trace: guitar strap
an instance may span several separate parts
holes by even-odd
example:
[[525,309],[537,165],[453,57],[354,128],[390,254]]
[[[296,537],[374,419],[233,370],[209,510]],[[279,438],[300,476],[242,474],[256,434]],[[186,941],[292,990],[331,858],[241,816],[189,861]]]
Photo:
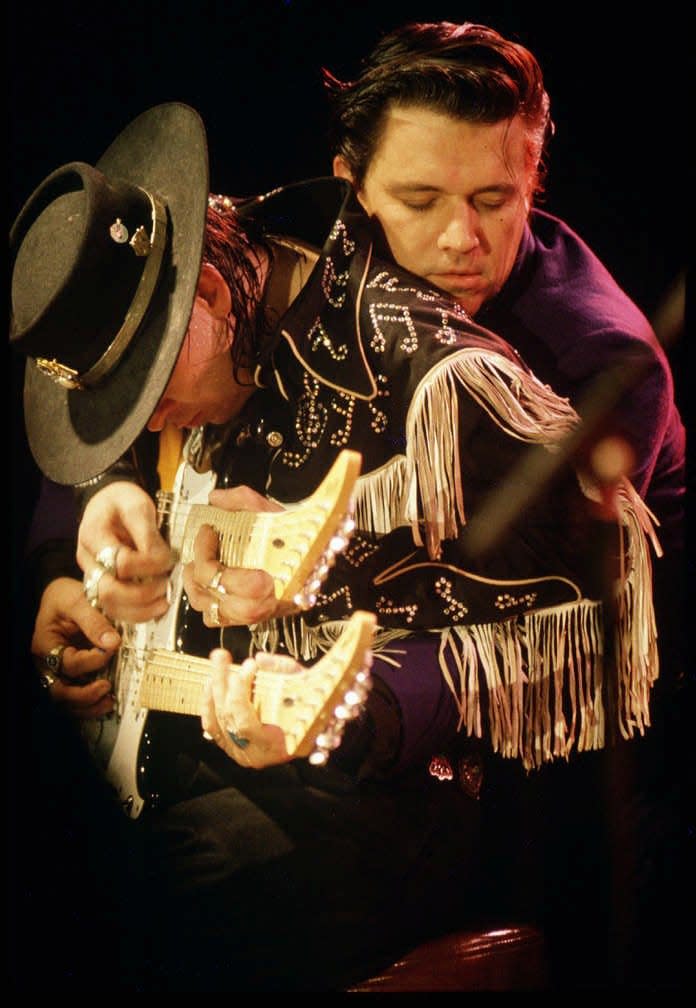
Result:
[[180,462],[183,443],[183,438],[181,429],[167,423],[160,433],[159,442],[159,451],[157,467],[161,491],[172,491]]

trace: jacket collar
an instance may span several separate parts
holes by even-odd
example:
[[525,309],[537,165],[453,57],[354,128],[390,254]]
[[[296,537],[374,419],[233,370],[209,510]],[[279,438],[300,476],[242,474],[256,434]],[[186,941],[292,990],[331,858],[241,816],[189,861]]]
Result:
[[238,212],[260,223],[268,235],[276,235],[306,242],[320,249],[321,253],[308,282],[278,324],[278,337],[285,340],[293,354],[307,371],[321,383],[361,398],[372,398],[376,392],[375,380],[364,354],[360,333],[360,312],[366,277],[372,254],[372,238],[370,221],[358,201],[350,184],[344,179],[325,177],[285,186],[238,205]]

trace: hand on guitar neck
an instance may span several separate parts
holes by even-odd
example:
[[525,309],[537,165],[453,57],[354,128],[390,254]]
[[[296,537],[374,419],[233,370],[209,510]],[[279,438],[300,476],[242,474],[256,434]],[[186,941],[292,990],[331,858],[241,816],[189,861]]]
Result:
[[[172,495],[165,495],[159,509],[141,487],[121,480],[98,491],[87,504],[78,534],[77,560],[86,577],[99,572],[98,555],[106,547],[118,548],[114,568],[99,575],[94,602],[116,622],[137,623],[160,619],[168,610],[172,596],[171,575],[178,557],[186,569],[185,584],[192,607],[210,616],[209,625],[244,625],[310,607],[338,552],[344,548],[352,531],[352,497],[361,466],[360,453],[342,450],[325,479],[308,499],[286,509],[248,488],[214,491],[215,479],[212,473],[198,474],[184,462],[180,468]],[[212,595],[208,586],[220,570],[223,578]]]
[[371,684],[369,672],[372,664],[371,647],[376,621],[373,614],[356,611],[333,647],[309,669],[289,656],[261,652],[239,665],[233,664],[229,653],[222,649],[215,650],[210,657],[211,674],[203,690],[201,719],[205,734],[239,765],[257,768],[280,764],[298,756],[308,756],[313,763],[324,763],[332,750],[340,744],[344,723],[359,713]]

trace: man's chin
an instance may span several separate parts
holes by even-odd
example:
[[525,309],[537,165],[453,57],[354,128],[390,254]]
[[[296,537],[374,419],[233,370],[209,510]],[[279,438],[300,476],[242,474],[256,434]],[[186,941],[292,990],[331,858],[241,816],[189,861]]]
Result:
[[465,283],[461,283],[443,278],[437,278],[434,283],[438,288],[454,300],[472,316],[478,311],[486,299],[486,294],[479,283],[475,284],[470,280]]
[[442,288],[450,297],[472,317],[479,311],[485,300],[483,293],[460,290],[446,290]]

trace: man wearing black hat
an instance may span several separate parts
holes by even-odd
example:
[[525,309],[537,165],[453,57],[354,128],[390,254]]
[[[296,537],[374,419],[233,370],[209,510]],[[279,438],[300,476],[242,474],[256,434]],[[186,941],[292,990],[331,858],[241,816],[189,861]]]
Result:
[[[171,750],[175,791],[143,818],[157,897],[152,903],[152,983],[164,990],[339,989],[420,936],[445,927],[469,896],[475,862],[476,793],[444,789],[428,771],[429,758],[455,741],[458,727],[529,767],[603,745],[611,708],[624,728],[645,723],[650,686],[657,673],[646,540],[649,519],[631,487],[622,481],[615,496],[631,562],[617,581],[586,547],[614,537],[613,524],[593,521],[593,509],[569,466],[549,467],[554,492],[532,500],[490,551],[477,547],[477,522],[490,492],[533,444],[535,465],[577,427],[574,411],[530,374],[510,347],[412,274],[374,259],[368,223],[346,182],[325,179],[288,187],[236,206],[214,199],[208,209],[204,133],[191,109],[169,105],[144,114],[118,138],[96,168],[71,164],[53,174],[32,196],[13,227],[13,344],[28,357],[25,396],[29,442],[43,472],[59,483],[82,483],[87,502],[77,545],[84,595],[115,620],[151,620],[165,613],[172,554],[156,528],[153,437],[168,422],[191,430],[186,459],[195,470],[212,465],[219,488],[248,483],[244,499],[261,508],[300,507],[344,448],[360,451],[364,469],[356,491],[357,531],[306,613],[281,620],[270,576],[221,564],[215,530],[202,528],[186,571],[180,647],[206,654],[218,643],[233,653],[238,645],[219,628],[248,625],[254,647],[316,658],[357,607],[377,613],[374,682],[365,709],[326,768],[269,751],[269,727],[255,718],[250,689],[218,654],[216,670],[194,736]],[[622,618],[615,680],[605,675],[602,639],[607,575]],[[181,118],[187,120],[191,165],[185,186],[172,185],[180,170],[165,156]],[[218,489],[217,503],[238,507],[239,491]],[[64,332],[85,301],[85,321]]]

